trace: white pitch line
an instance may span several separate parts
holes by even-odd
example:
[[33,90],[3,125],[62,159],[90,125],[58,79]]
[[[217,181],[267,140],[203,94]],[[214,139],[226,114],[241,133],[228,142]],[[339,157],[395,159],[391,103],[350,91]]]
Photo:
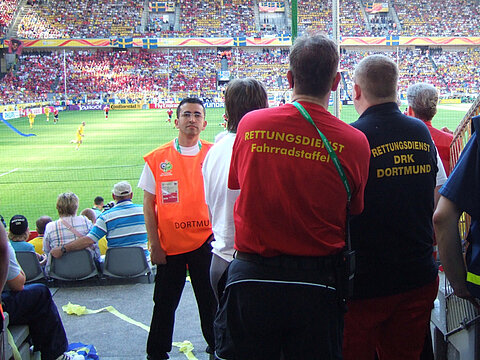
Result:
[[4,173],[0,174],[0,177],[6,175],[7,175],[14,172],[18,170],[18,168],[16,168],[14,169]]

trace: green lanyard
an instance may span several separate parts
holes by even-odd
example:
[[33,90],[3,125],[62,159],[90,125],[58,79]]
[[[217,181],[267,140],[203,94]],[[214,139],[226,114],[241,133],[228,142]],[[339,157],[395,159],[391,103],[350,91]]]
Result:
[[[181,155],[181,149],[179,143],[178,138],[175,138],[174,143],[176,149]],[[202,146],[202,145],[201,141],[198,141],[199,152],[201,150]]]
[[301,104],[295,101],[293,104],[307,121],[314,126],[323,142],[325,147],[333,162],[345,188],[347,193],[347,200],[350,204],[351,196],[351,192],[349,184],[346,176],[342,166],[336,154],[328,140],[322,132],[318,128],[314,122],[309,114]]
[[350,211],[351,192],[347,177],[346,176],[342,166],[337,156],[328,140],[322,132],[318,128],[305,108],[299,103],[295,101],[293,104],[307,121],[314,126],[320,136],[325,147],[333,162],[345,188],[347,193],[346,215],[345,234],[345,240],[346,246],[349,251],[351,250],[350,229],[349,225]]

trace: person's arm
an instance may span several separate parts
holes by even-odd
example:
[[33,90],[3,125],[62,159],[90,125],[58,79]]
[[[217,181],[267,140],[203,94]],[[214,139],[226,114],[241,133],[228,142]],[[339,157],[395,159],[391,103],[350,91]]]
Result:
[[[94,242],[91,238],[87,236],[83,236],[73,241],[68,243],[63,246],[63,247],[67,253],[68,252],[85,249],[86,248],[91,245],[95,243]],[[56,258],[60,258],[63,254],[62,249],[62,247],[54,247],[50,252],[52,256]]]
[[159,265],[167,263],[166,258],[166,254],[164,250],[161,246],[160,241],[158,234],[158,223],[155,208],[156,199],[156,195],[151,193],[147,191],[144,191],[144,195],[143,206],[145,221],[148,239],[150,244],[151,252],[151,260],[153,264],[157,264]]
[[6,284],[10,290],[15,292],[22,291],[24,288],[26,277],[18,262],[16,258],[15,252],[13,248],[10,244],[7,244],[8,248],[8,266],[7,279]]
[[6,280],[8,272],[9,258],[7,238],[7,235],[2,223],[0,221],[0,291],[4,287]]
[[445,273],[450,283],[454,290],[456,296],[471,301],[474,305],[478,307],[477,301],[470,293],[467,288],[466,279],[466,268],[463,257],[462,250],[461,241],[458,228],[458,221],[462,213],[455,203],[446,198],[441,195],[433,219],[435,233],[441,260]]
[[11,280],[9,280],[6,282],[11,291],[16,291],[14,292],[22,291],[24,288],[25,283],[26,279],[24,272],[21,270],[18,276]]

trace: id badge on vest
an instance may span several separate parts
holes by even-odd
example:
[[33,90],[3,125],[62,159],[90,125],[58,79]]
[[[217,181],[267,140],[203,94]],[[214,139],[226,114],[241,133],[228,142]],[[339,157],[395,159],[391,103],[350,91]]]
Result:
[[162,198],[162,203],[164,204],[173,203],[177,203],[179,202],[178,191],[178,181],[169,181],[167,182],[162,182],[161,184]]

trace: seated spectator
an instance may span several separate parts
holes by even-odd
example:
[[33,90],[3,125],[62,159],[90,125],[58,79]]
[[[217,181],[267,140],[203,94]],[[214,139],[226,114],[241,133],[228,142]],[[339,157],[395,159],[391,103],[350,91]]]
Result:
[[[96,219],[101,213],[102,213],[104,205],[104,198],[100,196],[96,196],[94,200],[94,206],[91,208],[94,210]],[[91,222],[94,223],[94,221]]]
[[[93,208],[91,209],[87,208],[83,210],[82,209],[81,215],[82,215],[86,217],[90,220],[92,221],[92,225],[96,223],[97,215],[96,217],[95,209]],[[101,256],[103,257],[106,253],[107,247],[108,249],[106,238],[104,235],[98,242],[98,244]],[[103,202],[103,197],[102,199],[102,204]]]
[[[16,252],[19,251],[24,251],[35,252],[35,248],[34,245],[27,242],[30,232],[28,225],[28,222],[25,216],[21,215],[15,215],[10,220],[8,237],[12,246]],[[44,265],[46,261],[46,256],[37,254],[38,259],[41,265]]]
[[65,331],[59,314],[48,287],[43,284],[35,284],[25,285],[26,276],[17,262],[13,247],[9,243],[9,262],[6,286],[3,289],[1,296],[2,303],[4,311],[9,312],[9,321],[10,325],[28,325],[31,338],[34,347],[34,351],[40,351],[42,360],[70,360],[73,358],[63,352],[67,351],[68,343]]
[[42,255],[44,254],[43,247],[43,235],[44,237],[45,228],[48,223],[52,221],[51,217],[47,216],[42,216],[36,220],[36,229],[38,234],[39,235],[28,242],[33,245],[34,245],[36,253]]
[[[60,219],[47,224],[44,235],[44,242],[43,246],[45,252],[48,256],[47,263],[47,273],[49,270],[51,259],[50,254],[51,250],[58,247],[61,251],[65,251],[65,246],[69,243],[87,234],[92,229],[92,222],[84,216],[77,216],[79,200],[76,194],[72,193],[63,193],[58,196],[56,206]],[[100,253],[97,244],[89,244],[89,247],[85,246],[91,253],[94,259],[98,264],[100,257]]]
[[116,203],[113,208],[102,213],[88,234],[62,246],[59,245],[51,250],[51,255],[57,258],[61,257],[63,253],[71,251],[80,250],[98,243],[103,236],[106,236],[108,248],[135,246],[141,246],[144,250],[148,261],[150,261],[150,254],[147,247],[147,235],[142,205],[133,204],[132,200],[133,194],[131,186],[128,182],[123,181],[114,185],[112,192],[112,196]]

